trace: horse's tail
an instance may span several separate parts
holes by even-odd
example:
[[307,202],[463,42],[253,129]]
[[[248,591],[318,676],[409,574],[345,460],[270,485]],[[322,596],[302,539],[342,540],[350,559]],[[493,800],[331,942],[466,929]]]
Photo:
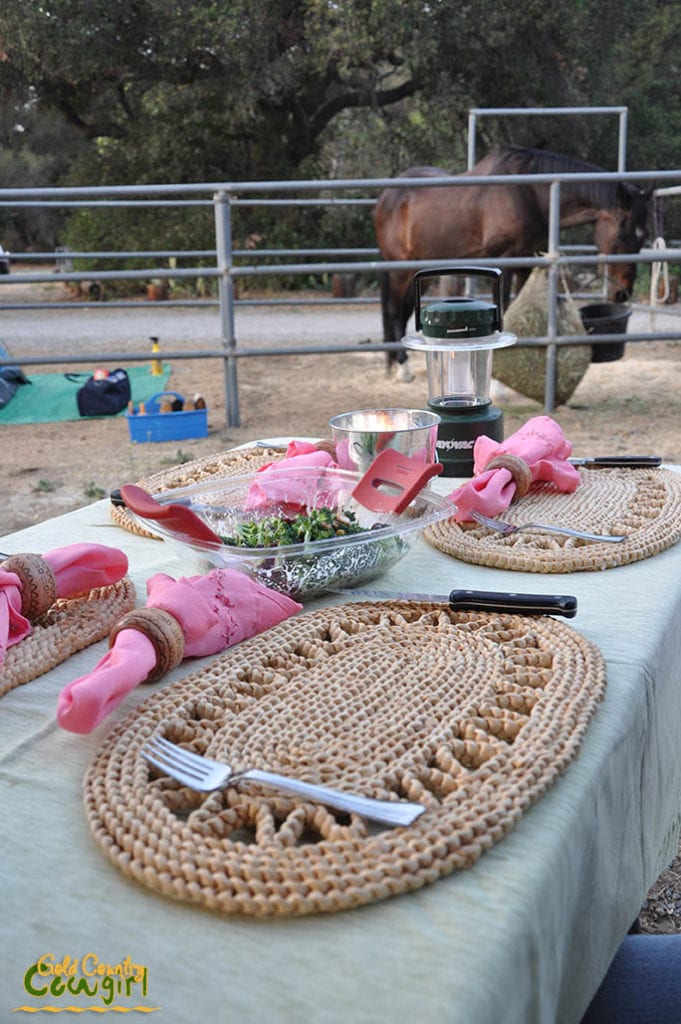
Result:
[[[384,342],[392,342],[401,341],[406,332],[406,326],[413,309],[414,296],[413,283],[408,275],[383,272],[380,276],[381,302]],[[391,350],[386,353],[387,367],[389,374],[395,363],[401,365],[407,363],[408,355],[407,350]]]
[[[389,342],[394,340],[393,335],[393,318],[391,312],[391,296],[390,275],[388,271],[380,273],[380,291],[383,334],[383,338],[384,342]],[[389,352],[389,356],[394,354]]]

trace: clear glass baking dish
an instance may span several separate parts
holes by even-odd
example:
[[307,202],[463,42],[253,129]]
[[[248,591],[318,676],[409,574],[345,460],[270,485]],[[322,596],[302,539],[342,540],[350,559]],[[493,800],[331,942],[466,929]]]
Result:
[[298,600],[304,600],[340,587],[355,586],[374,578],[393,566],[406,555],[426,527],[455,513],[455,506],[445,498],[428,489],[421,490],[401,514],[376,512],[359,503],[351,494],[361,475],[334,467],[306,468],[280,469],[269,477],[259,471],[236,477],[213,479],[153,495],[159,505],[182,504],[189,507],[220,537],[234,539],[244,525],[275,516],[291,517],[294,512],[324,507],[353,514],[358,524],[370,531],[270,547],[247,548],[234,544],[196,540],[167,525],[166,520],[146,518],[130,512],[146,529],[174,543],[184,561],[190,555],[196,571],[203,572],[215,567],[227,567],[240,570],[272,589],[286,593]]

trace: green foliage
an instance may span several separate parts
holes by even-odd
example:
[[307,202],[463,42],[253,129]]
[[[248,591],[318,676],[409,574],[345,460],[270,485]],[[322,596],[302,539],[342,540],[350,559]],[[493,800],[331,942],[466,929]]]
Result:
[[231,537],[222,537],[224,543],[231,546],[253,548],[266,548],[313,542],[365,532],[369,529],[358,524],[354,513],[323,507],[293,514],[289,517],[272,515],[259,520],[240,524],[237,534]]
[[[157,250],[172,251],[186,249],[213,251],[215,247],[214,219],[211,205],[205,208],[197,207],[143,207],[82,208],[73,212],[62,232],[62,243],[74,251],[97,252],[115,251],[126,252]],[[150,266],[150,259],[142,257],[123,260],[91,259],[73,259],[74,271],[93,271],[124,267],[128,269],[144,269]],[[215,266],[215,257],[187,257],[185,263],[194,267]],[[181,283],[178,277],[178,286],[190,291],[194,286],[193,279]],[[158,258],[158,265],[167,268],[168,259]],[[113,281],[106,286],[111,293],[115,291],[115,285]],[[180,259],[177,266],[184,265]]]
[[[248,181],[317,177],[354,178],[391,176],[415,164],[432,164],[460,172],[466,163],[467,115],[470,107],[629,105],[629,167],[675,166],[681,139],[681,78],[678,74],[681,28],[676,5],[667,0],[640,0],[636,5],[606,0],[580,0],[556,6],[545,0],[476,0],[475,4],[452,0],[238,0],[116,0],[3,0],[0,10],[0,179],[5,186]],[[76,249],[214,248],[212,211],[208,208],[101,210],[0,212],[0,233],[15,247],[67,244]],[[243,210],[235,213],[234,236],[244,249],[256,235],[267,248],[289,245],[293,231],[309,248],[373,244],[370,212],[338,207],[321,213],[318,209]],[[478,151],[503,142],[545,146],[615,168],[617,125],[614,117],[485,117],[478,122]]]
[[160,460],[162,464],[174,466],[184,464],[192,460],[193,456],[190,454],[178,449],[174,455],[169,455],[164,457]]
[[106,490],[98,486],[92,481],[85,487],[84,492],[85,496],[89,498],[101,499],[105,497],[107,493]]

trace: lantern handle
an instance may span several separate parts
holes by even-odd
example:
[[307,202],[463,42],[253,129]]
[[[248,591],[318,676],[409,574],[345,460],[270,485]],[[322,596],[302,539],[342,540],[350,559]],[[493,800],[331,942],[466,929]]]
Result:
[[415,273],[412,280],[414,289],[415,301],[414,309],[415,321],[415,328],[417,332],[421,330],[421,284],[424,279],[436,277],[449,276],[486,277],[492,281],[496,312],[494,329],[502,331],[503,313],[502,284],[503,274],[501,269],[489,267],[462,267],[458,266],[449,268],[425,269]]

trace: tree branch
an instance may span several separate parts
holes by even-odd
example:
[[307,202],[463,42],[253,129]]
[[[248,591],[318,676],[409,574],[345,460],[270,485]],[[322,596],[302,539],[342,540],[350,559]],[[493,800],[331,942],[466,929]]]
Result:
[[309,127],[312,135],[318,135],[339,112],[346,108],[377,107],[381,108],[399,101],[416,93],[420,87],[418,76],[414,76],[408,80],[393,88],[382,90],[376,90],[368,86],[344,90],[331,97],[320,106],[309,119]]

